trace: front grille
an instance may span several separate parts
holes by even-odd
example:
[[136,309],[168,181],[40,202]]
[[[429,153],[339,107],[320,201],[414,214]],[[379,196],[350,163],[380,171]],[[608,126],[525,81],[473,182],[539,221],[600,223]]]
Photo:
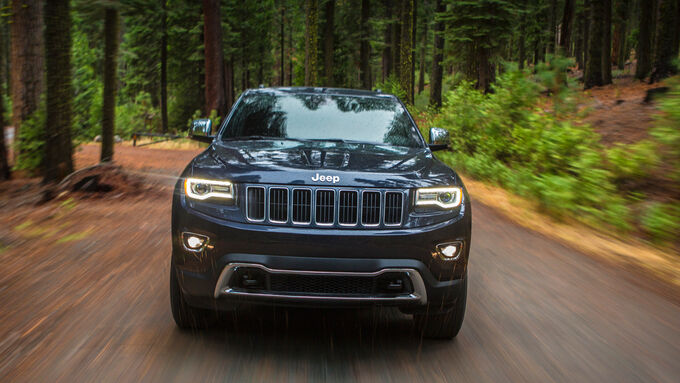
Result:
[[378,225],[380,220],[381,196],[379,192],[369,191],[364,191],[362,197],[362,224],[367,225]]
[[386,192],[385,195],[384,222],[387,225],[398,225],[401,223],[401,219],[403,202],[403,194],[398,192]]
[[407,199],[402,190],[396,190],[306,187],[271,185],[245,185],[246,194],[244,210],[249,221],[254,222],[266,222],[276,224],[309,225],[324,227],[393,227],[403,225],[404,205]]
[[352,191],[342,190],[339,194],[339,213],[338,222],[343,225],[357,225],[358,207],[358,192]]
[[265,213],[265,187],[247,187],[247,215],[248,219],[256,221],[263,221]]
[[302,224],[307,224],[311,222],[311,190],[307,189],[293,189],[293,204],[292,217],[293,223]]
[[269,216],[271,221],[274,222],[283,223],[287,222],[288,214],[288,189],[284,188],[270,188],[270,203],[269,201],[270,211]]
[[316,197],[316,224],[328,225],[333,224],[335,216],[334,212],[335,208],[335,194],[334,190],[317,190]]

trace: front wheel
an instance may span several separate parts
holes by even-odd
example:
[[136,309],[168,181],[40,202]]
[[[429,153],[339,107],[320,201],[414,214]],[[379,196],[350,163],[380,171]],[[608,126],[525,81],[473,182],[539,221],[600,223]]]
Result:
[[178,327],[182,329],[200,329],[207,328],[215,322],[216,318],[216,314],[207,310],[190,307],[186,302],[183,296],[177,277],[177,272],[173,266],[171,266],[170,275],[170,299],[172,315]]
[[467,276],[463,278],[463,285],[458,294],[454,307],[443,312],[421,313],[414,314],[414,319],[417,326],[422,330],[424,337],[435,339],[452,339],[458,334],[462,326],[463,321],[466,308],[467,286]]

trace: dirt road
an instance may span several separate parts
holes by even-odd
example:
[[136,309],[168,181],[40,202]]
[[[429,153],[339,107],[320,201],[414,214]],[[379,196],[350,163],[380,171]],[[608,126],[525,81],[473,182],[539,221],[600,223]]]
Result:
[[[680,382],[680,308],[677,291],[667,291],[667,296],[645,286],[652,283],[635,275],[632,270],[620,270],[519,227],[482,205],[475,204],[467,315],[459,336],[453,342],[424,340],[413,330],[409,317],[391,309],[361,311],[260,309],[226,319],[216,329],[195,333],[180,332],[175,326],[170,315],[168,291],[170,204],[170,178],[150,176],[155,192],[134,196],[52,202],[36,207],[25,196],[35,189],[15,181],[0,188],[0,381],[321,381],[505,381]],[[117,147],[118,161],[136,170],[156,174],[177,174],[194,153]],[[79,167],[97,160],[96,148],[86,147],[77,154]]]

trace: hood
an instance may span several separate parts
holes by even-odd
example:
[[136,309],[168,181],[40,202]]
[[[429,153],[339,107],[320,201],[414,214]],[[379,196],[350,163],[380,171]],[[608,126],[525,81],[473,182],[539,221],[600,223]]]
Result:
[[234,182],[284,184],[366,187],[418,187],[456,182],[455,173],[433,157],[429,149],[367,144],[362,143],[307,142],[280,140],[264,140],[260,141],[245,141],[215,142],[204,152],[195,158],[192,164],[192,176],[228,179]]

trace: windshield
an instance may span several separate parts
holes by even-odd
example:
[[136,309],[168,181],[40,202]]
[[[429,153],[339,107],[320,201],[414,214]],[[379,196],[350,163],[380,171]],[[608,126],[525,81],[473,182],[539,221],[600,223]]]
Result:
[[395,100],[388,98],[317,94],[288,94],[256,93],[243,96],[223,132],[221,138],[227,140],[251,137],[262,139],[272,138],[304,140],[361,142],[411,147],[423,147],[422,142],[416,128],[401,104]]

